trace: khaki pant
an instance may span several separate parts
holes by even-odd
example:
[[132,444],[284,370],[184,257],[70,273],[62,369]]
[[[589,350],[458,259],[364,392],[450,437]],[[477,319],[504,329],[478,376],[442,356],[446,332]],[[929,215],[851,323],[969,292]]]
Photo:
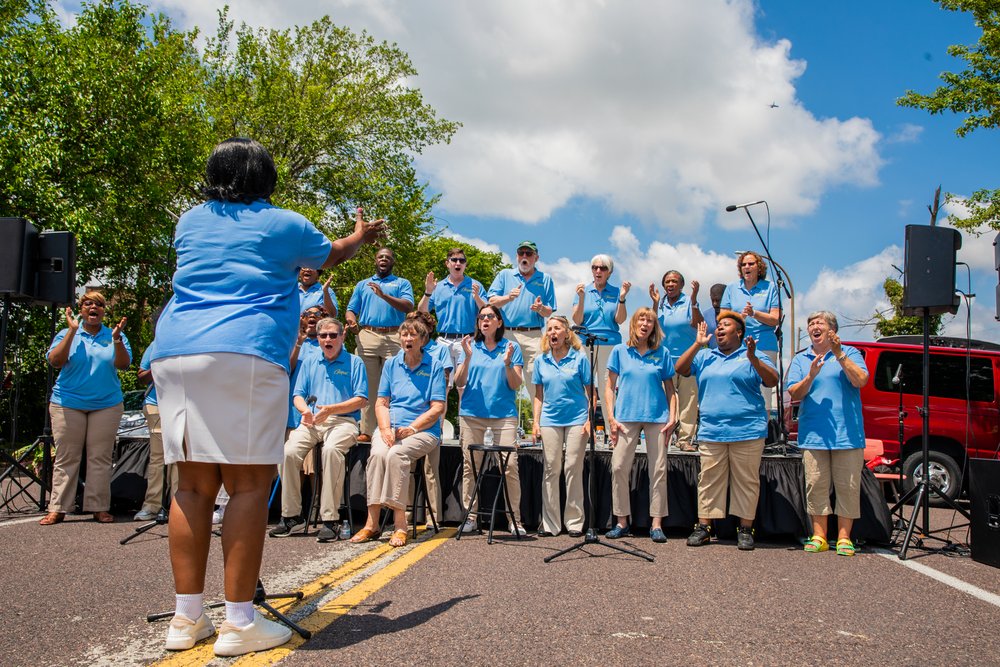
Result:
[[75,497],[81,461],[85,447],[87,458],[87,476],[82,508],[84,512],[101,512],[110,510],[110,484],[113,450],[123,410],[122,403],[101,410],[85,411],[68,408],[51,403],[49,407],[55,448],[52,495],[48,510],[52,512],[70,513],[75,509]]
[[860,518],[860,494],[861,480],[864,464],[864,448],[829,450],[802,449],[806,491],[807,511],[810,516],[825,516],[833,513],[830,503],[830,487],[832,482],[836,495],[836,515],[853,520]]
[[[563,427],[541,427],[544,463],[542,489],[542,530],[554,534],[560,534],[564,520],[567,531],[583,530],[585,517],[584,506],[583,470],[586,446],[586,439],[582,425]],[[563,447],[565,442],[565,453],[566,505],[564,512],[560,511],[559,481],[563,466]]]
[[[475,479],[472,472],[472,457],[468,447],[474,444],[482,444],[486,428],[492,428],[494,433],[494,444],[505,446],[517,446],[517,417],[491,419],[487,418],[460,417],[461,443],[463,454],[463,471],[462,500],[464,509],[469,509],[475,485]],[[521,518],[520,506],[521,494],[518,467],[517,454],[513,453],[509,456],[504,474],[509,498],[516,519],[520,524]],[[476,471],[481,471],[484,456],[478,453],[475,458]],[[472,508],[471,518],[475,517],[475,508]]]
[[[143,504],[141,510],[156,513],[163,507],[164,462],[164,456],[162,434],[159,411],[156,405],[145,404],[143,408],[149,432],[149,460],[146,472],[147,488]],[[172,496],[177,487],[178,475],[176,465],[169,465],[169,471],[170,481],[168,495]]]
[[663,517],[668,515],[667,483],[667,445],[665,434],[660,431],[665,424],[649,422],[620,422],[621,427],[618,442],[613,451],[611,464],[612,480],[612,497],[613,515],[620,517],[631,516],[630,497],[630,478],[636,447],[640,440],[641,433],[645,431],[650,488],[650,500],[649,513],[651,517]]
[[420,432],[396,442],[390,448],[383,440],[380,432],[377,428],[372,437],[371,451],[366,469],[367,483],[367,502],[369,506],[380,505],[395,509],[405,509],[410,489],[411,470],[415,462],[439,446],[439,439],[428,432]]
[[727,490],[729,495],[729,513],[743,519],[754,520],[759,496],[760,476],[760,463],[764,446],[764,438],[732,442],[700,442],[701,469],[698,480],[698,518],[718,519],[726,517],[726,506]]
[[302,513],[301,492],[301,474],[304,460],[317,444],[321,443],[322,475],[320,498],[320,516],[322,521],[336,521],[339,517],[339,508],[342,497],[346,455],[356,442],[358,431],[357,423],[353,418],[344,416],[332,416],[322,423],[310,427],[302,424],[291,432],[284,446],[284,458],[280,468],[282,487],[282,517],[296,517]]
[[533,364],[536,357],[540,356],[540,347],[542,335],[542,331],[511,331],[508,327],[507,332],[520,347],[523,359],[523,385],[527,393],[528,398],[533,406],[535,391],[532,381],[533,373]]
[[677,447],[692,445],[696,435],[698,419],[698,402],[697,379],[693,374],[687,378],[676,372],[672,380],[678,397],[678,425],[676,430],[677,436]]
[[356,337],[356,353],[362,360],[365,367],[368,385],[368,405],[361,411],[362,415],[360,427],[362,434],[372,435],[377,429],[377,423],[375,415],[375,406],[382,369],[387,360],[398,353],[401,349],[399,341],[398,333],[378,333],[362,327]]
[[[596,365],[594,369],[594,384],[595,392],[601,397],[603,402],[603,393],[606,387],[607,375],[607,362],[614,346],[605,344],[596,347]],[[589,358],[589,351],[585,346],[581,351]]]

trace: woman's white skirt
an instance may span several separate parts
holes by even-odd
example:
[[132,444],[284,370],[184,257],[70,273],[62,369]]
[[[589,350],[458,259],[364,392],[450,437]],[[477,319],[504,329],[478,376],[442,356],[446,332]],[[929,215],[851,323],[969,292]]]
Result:
[[151,367],[157,392],[158,406],[160,411],[165,463],[200,462],[226,464],[277,464],[282,461],[285,426],[287,421],[289,381],[287,372],[281,367],[256,356],[234,353],[209,353],[167,357],[153,362]]

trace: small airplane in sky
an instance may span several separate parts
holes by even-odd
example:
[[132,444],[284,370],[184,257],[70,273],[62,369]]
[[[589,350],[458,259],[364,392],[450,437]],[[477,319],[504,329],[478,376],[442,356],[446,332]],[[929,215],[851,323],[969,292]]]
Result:
[[773,102],[769,105],[771,109],[776,108],[777,108],[780,106],[775,103],[777,102],[771,101]]

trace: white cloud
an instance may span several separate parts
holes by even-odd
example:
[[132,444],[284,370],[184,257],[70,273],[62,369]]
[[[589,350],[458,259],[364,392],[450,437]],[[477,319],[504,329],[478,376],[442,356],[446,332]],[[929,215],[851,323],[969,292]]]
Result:
[[482,251],[494,253],[500,253],[503,261],[507,263],[512,263],[511,258],[508,253],[502,251],[498,244],[486,241],[480,238],[470,237],[457,233],[449,229],[443,231],[446,236],[454,239],[459,242],[468,244]]
[[912,143],[917,142],[925,129],[921,126],[909,123],[904,123],[897,128],[895,132],[886,138],[886,143]]
[[[959,230],[962,236],[962,246],[958,252],[958,261],[966,262],[973,271],[987,271],[991,272],[995,271],[993,242],[997,237],[997,233],[992,230],[979,234],[963,230]],[[939,216],[942,220],[942,226],[952,226],[944,219],[944,216],[953,216],[966,217],[971,213],[966,200],[958,198],[949,201],[942,205],[943,215]],[[958,286],[963,289],[962,271],[959,271]]]
[[[696,3],[511,0],[503,3],[387,0],[228,0],[230,16],[254,25],[285,26],[306,23],[327,12],[335,21],[398,44],[410,54],[421,76],[412,82],[444,117],[465,123],[450,145],[431,147],[417,163],[442,195],[441,209],[457,213],[506,217],[525,222],[542,222],[574,196],[604,200],[612,211],[695,235],[707,214],[732,201],[766,198],[784,217],[811,213],[827,188],[838,184],[875,185],[881,161],[877,148],[880,137],[867,118],[817,118],[797,101],[794,84],[807,65],[792,58],[790,41],[764,42],[754,32],[752,0],[706,0]],[[220,0],[152,0],[152,8],[166,10],[183,24],[213,31]],[[737,221],[723,217],[719,224],[735,225]]]

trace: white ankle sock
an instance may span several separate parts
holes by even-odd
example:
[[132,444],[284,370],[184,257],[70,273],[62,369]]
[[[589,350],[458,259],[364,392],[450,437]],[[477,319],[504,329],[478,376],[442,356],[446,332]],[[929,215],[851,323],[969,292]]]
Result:
[[252,601],[240,602],[231,602],[227,600],[225,603],[226,611],[226,620],[233,625],[241,628],[250,625],[254,620],[255,615]]
[[192,620],[197,620],[203,613],[203,609],[204,593],[196,594],[176,594],[176,602],[175,613],[179,613]]

